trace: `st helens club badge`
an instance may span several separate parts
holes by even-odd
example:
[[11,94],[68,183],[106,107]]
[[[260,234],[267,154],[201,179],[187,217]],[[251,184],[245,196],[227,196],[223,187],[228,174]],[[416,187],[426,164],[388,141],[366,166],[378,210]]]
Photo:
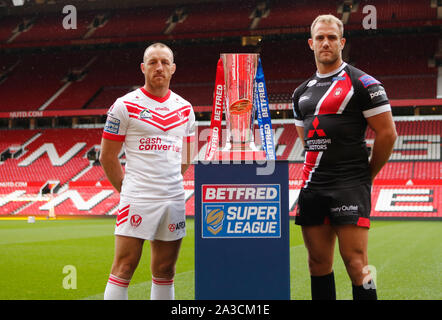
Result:
[[130,222],[131,226],[135,228],[139,226],[140,225],[142,221],[142,217],[139,215],[133,215],[132,217],[131,215]]

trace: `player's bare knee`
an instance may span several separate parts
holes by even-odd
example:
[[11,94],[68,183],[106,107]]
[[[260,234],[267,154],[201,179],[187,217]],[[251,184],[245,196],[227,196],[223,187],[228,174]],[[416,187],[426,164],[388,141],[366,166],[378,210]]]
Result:
[[333,262],[328,259],[324,258],[320,258],[312,256],[309,256],[308,261],[309,268],[311,276],[312,275],[317,276],[327,274],[331,272]]
[[173,279],[175,275],[175,265],[173,264],[166,263],[162,264],[152,267],[152,275],[156,278],[169,279]]
[[127,260],[116,260],[113,266],[111,273],[114,275],[123,279],[131,279],[134,272],[136,268],[137,264]]
[[350,257],[352,258],[344,259],[344,263],[350,275],[362,275],[364,267],[365,267],[367,263],[363,261],[365,260],[364,259],[360,257]]
[[163,279],[170,280],[174,279],[175,274],[173,273],[152,273],[153,278]]

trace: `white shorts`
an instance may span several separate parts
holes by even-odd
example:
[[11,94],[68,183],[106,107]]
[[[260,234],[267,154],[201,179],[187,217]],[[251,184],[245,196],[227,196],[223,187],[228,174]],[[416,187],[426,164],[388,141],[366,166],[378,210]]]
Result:
[[145,202],[141,203],[137,202],[132,202],[125,200],[120,200],[118,215],[116,222],[115,235],[120,235],[150,240],[174,241],[182,238],[186,235],[185,222],[185,204],[184,200],[173,201]]

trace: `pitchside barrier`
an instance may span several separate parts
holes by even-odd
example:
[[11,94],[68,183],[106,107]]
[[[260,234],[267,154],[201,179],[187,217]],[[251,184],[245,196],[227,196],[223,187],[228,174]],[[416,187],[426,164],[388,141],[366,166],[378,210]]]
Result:
[[289,212],[288,161],[249,161],[249,163],[237,163],[231,162],[218,164],[198,162],[195,166],[195,299],[200,300],[225,299],[241,300],[246,299],[269,300],[273,299],[290,300],[289,233]]

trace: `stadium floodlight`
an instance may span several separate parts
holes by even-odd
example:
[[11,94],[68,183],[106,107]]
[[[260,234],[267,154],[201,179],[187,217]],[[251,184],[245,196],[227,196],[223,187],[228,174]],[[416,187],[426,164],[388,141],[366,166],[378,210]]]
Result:
[[13,5],[16,6],[23,6],[25,1],[26,0],[12,0]]

